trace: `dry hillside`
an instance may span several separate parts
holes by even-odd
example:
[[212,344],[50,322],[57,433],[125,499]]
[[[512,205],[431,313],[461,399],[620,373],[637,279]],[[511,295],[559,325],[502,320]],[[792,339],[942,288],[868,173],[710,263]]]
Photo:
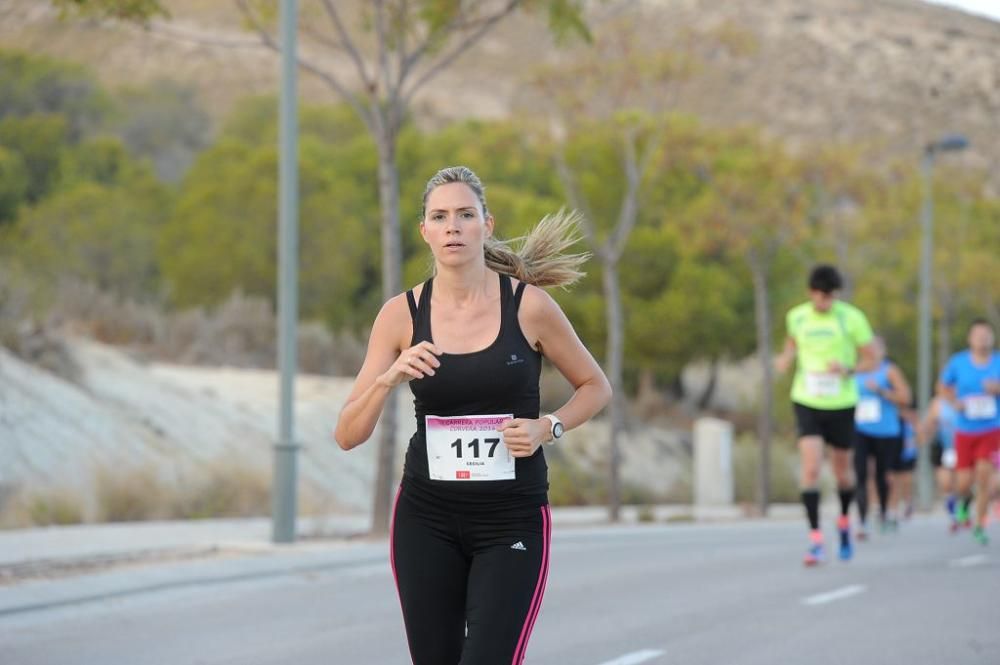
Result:
[[[711,123],[758,123],[802,146],[816,140],[861,141],[885,155],[915,155],[927,140],[947,131],[962,131],[972,139],[973,148],[960,158],[966,163],[1000,174],[1000,142],[994,140],[1000,129],[1000,23],[914,0],[617,0],[592,4],[595,27],[619,15],[637,15],[644,34],[636,36],[649,48],[677,46],[681,35],[727,27],[750,35],[754,51],[740,56],[706,49],[707,66],[677,93],[675,107],[696,112]],[[197,86],[211,111],[222,116],[245,95],[275,90],[277,65],[273,53],[252,45],[253,35],[243,30],[230,0],[168,0],[174,19],[149,30],[90,22],[61,23],[42,0],[0,0],[0,44],[77,60],[90,65],[111,85],[139,83],[163,76],[179,78]],[[522,18],[506,22],[470,55],[432,84],[432,89],[457,86],[466,91],[461,104],[435,101],[427,92],[417,100],[422,122],[438,122],[460,116],[499,117],[509,113],[524,97],[524,81],[536,62],[572,56],[572,51],[556,49],[543,28]],[[315,102],[335,99],[315,78],[302,76],[302,95]],[[328,55],[323,63],[350,77],[346,56]],[[324,59],[304,35],[307,55]],[[323,30],[322,15],[306,19]]]

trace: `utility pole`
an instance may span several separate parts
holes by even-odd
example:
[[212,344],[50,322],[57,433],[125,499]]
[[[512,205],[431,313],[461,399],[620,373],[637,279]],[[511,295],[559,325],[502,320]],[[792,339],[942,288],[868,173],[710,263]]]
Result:
[[280,376],[279,438],[275,446],[272,493],[272,538],[274,543],[292,543],[296,537],[297,487],[297,455],[299,446],[295,443],[294,422],[294,383],[297,366],[297,329],[298,301],[297,285],[298,263],[298,172],[297,31],[298,9],[297,0],[282,0],[280,13],[281,77],[279,124],[280,159],[279,171],[278,361]]

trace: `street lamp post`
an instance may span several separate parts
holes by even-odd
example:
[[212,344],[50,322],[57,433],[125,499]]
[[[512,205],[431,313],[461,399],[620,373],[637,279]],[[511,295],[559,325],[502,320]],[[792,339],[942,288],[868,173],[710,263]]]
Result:
[[[918,407],[921,414],[926,413],[931,397],[931,308],[933,229],[933,177],[934,159],[937,153],[965,149],[970,142],[962,135],[949,135],[925,146],[921,169],[924,193],[921,214],[921,251],[918,332],[918,365],[917,388]],[[932,504],[933,482],[928,447],[921,446],[918,460],[918,496],[921,506],[928,510]]]
[[278,430],[278,440],[275,445],[272,493],[272,540],[276,543],[291,543],[296,537],[297,475],[297,445],[294,438],[294,381],[297,365],[297,329],[298,293],[297,288],[298,258],[298,171],[297,42],[298,0],[282,0],[280,16],[281,46],[281,64],[279,192],[278,359],[280,375],[280,400]]

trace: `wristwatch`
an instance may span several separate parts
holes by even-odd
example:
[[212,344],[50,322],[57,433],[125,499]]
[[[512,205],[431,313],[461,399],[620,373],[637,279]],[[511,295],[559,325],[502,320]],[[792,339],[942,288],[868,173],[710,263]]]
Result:
[[552,438],[545,443],[553,444],[563,436],[565,429],[563,424],[559,418],[552,414],[547,414],[543,417],[551,421],[551,429],[550,431]]

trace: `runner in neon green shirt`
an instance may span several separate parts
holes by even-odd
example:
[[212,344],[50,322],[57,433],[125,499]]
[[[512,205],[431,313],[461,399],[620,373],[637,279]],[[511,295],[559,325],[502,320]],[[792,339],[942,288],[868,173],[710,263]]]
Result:
[[811,272],[809,280],[809,301],[793,308],[787,315],[787,337],[784,350],[774,363],[778,372],[783,373],[796,361],[796,372],[791,394],[799,435],[798,443],[801,459],[801,496],[810,526],[810,546],[804,560],[805,565],[816,565],[825,559],[822,534],[819,528],[819,496],[818,483],[825,445],[831,446],[831,462],[840,497],[841,515],[837,524],[840,537],[839,557],[848,561],[853,555],[848,514],[855,492],[852,458],[854,439],[854,407],[858,400],[857,388],[852,376],[855,369],[865,371],[875,367],[874,335],[865,315],[855,307],[836,298],[843,282],[839,273],[833,266],[819,265]]
[[796,347],[796,372],[791,394],[792,401],[815,409],[834,410],[854,407],[859,399],[856,383],[843,369],[854,369],[857,364],[857,349],[873,342],[873,332],[864,314],[851,304],[831,298],[832,302],[826,311],[819,311],[812,301],[793,307],[786,317],[788,337]]

